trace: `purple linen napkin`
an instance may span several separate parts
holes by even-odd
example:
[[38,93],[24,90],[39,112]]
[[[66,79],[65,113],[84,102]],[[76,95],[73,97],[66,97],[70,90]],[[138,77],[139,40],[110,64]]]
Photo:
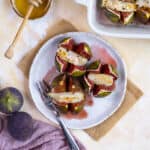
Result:
[[[35,120],[34,123],[34,132],[31,138],[23,142],[15,140],[15,139],[10,136],[7,130],[7,121],[4,119],[0,119],[0,150],[69,150],[69,148],[66,140],[61,129],[58,128],[42,122],[40,121]],[[81,150],[85,150],[85,148],[78,140],[77,142]]]

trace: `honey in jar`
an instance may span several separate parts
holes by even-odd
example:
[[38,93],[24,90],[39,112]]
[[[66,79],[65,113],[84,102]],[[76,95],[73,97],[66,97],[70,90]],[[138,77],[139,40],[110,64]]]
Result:
[[[30,5],[29,0],[11,0],[11,3],[15,11],[19,16],[24,17],[26,14]],[[40,7],[34,7],[34,8],[29,18],[30,19],[34,19],[44,16],[47,12],[51,4],[51,0],[41,0],[44,2],[38,6]]]

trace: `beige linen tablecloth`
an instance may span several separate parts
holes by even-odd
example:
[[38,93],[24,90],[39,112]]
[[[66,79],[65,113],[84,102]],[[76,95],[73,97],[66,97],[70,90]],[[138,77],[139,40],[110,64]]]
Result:
[[[47,14],[44,18],[37,20],[29,22],[24,32],[21,40],[16,47],[16,51],[18,51],[13,59],[14,60],[7,60],[3,55],[10,42],[13,38],[19,25],[21,20],[13,11],[10,6],[9,0],[0,0],[0,25],[1,23],[0,30],[0,67],[1,65],[0,74],[0,87],[11,86],[15,86],[20,89],[24,92],[24,96],[26,101],[23,110],[27,111],[32,114],[33,118],[44,120],[42,121],[47,121],[37,110],[33,104],[28,93],[27,84],[27,78],[24,74],[20,67],[21,63],[23,63],[22,58],[30,51],[36,47],[37,43],[41,42],[42,44],[42,40],[50,31],[52,26],[53,26],[62,19],[71,20],[72,24],[78,29],[84,31],[91,31],[88,25],[86,17],[86,8],[83,7],[74,3],[73,0],[55,0],[53,7]],[[115,125],[111,131],[97,142],[95,142],[82,131],[74,131],[75,135],[79,137],[82,142],[86,145],[89,150],[93,149],[97,150],[101,149],[108,150],[114,149],[123,150],[142,150],[140,149],[148,150],[150,146],[149,139],[150,141],[150,120],[148,115],[146,115],[150,113],[149,107],[150,103],[149,99],[150,83],[150,74],[149,69],[150,59],[150,53],[149,46],[150,40],[137,40],[121,39],[106,37],[102,37],[113,45],[125,60],[127,65],[128,73],[129,78],[137,84],[145,93],[145,94],[119,122]],[[26,67],[23,69],[26,70]]]

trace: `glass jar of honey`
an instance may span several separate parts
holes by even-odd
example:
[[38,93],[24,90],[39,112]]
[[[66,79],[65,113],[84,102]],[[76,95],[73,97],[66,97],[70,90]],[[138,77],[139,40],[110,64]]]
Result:
[[[30,5],[29,0],[10,0],[13,7],[13,8],[18,15],[22,17],[24,17],[26,14],[28,10],[29,6]],[[47,12],[51,4],[51,0],[41,0],[44,2],[40,5],[38,6],[40,7],[34,7],[34,8],[29,18],[30,19],[36,19],[41,17],[45,15]]]

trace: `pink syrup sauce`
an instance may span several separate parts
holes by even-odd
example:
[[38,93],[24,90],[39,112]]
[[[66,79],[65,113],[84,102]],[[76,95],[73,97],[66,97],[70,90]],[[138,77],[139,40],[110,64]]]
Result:
[[92,50],[93,56],[92,60],[96,60],[100,59],[102,63],[106,64],[110,64],[114,66],[115,67],[117,67],[117,64],[115,59],[108,53],[106,49],[101,47],[97,45],[93,45],[95,46],[92,46]]

